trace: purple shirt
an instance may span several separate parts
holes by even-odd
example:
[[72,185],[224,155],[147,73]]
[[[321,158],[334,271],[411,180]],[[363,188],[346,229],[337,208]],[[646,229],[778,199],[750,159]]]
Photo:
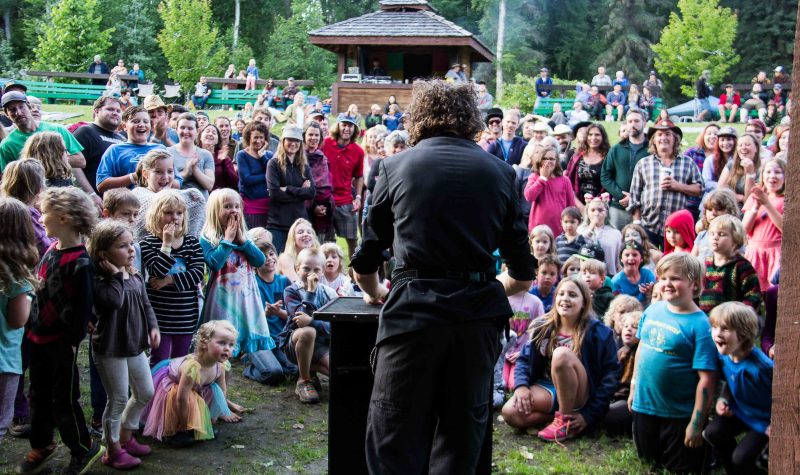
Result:
[[34,207],[30,206],[29,211],[31,218],[37,249],[41,258],[53,242],[54,241],[47,236],[44,226],[40,223],[41,216],[41,212]]

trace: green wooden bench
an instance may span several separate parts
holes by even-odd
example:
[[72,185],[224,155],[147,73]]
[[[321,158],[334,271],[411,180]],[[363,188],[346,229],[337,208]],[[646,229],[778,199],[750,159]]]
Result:
[[[548,117],[552,115],[553,111],[553,107],[556,103],[561,104],[562,113],[572,109],[575,99],[575,98],[548,97],[546,98],[540,98],[537,106],[535,109],[534,114]],[[656,120],[664,103],[662,98],[655,98],[655,104],[652,120]]]
[[73,84],[50,82],[23,81],[22,83],[27,87],[27,94],[31,95],[46,101],[51,104],[57,101],[75,101],[78,105],[82,102],[87,102],[91,103],[104,94],[106,90],[105,86],[97,85]]
[[[212,89],[206,105],[209,106],[221,106],[228,107],[243,106],[248,102],[254,105],[262,90],[246,90],[224,89]],[[283,110],[289,104],[278,104],[275,108],[279,110]],[[280,90],[279,95],[280,98]]]

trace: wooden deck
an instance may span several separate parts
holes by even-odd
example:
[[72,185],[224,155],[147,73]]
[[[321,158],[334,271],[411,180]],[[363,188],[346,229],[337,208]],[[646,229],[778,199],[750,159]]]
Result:
[[389,96],[394,95],[403,112],[408,107],[411,101],[411,93],[412,85],[399,83],[381,84],[368,84],[344,82],[337,82],[332,85],[333,93],[332,113],[336,114],[346,111],[350,104],[357,104],[359,112],[362,116],[369,114],[371,105],[376,104],[380,105],[382,109],[387,102]]

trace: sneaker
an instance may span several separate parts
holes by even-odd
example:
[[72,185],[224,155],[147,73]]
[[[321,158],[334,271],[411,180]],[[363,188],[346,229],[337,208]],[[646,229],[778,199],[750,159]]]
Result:
[[557,442],[575,437],[582,432],[570,428],[572,417],[561,413],[557,411],[553,420],[550,425],[538,432],[538,437],[544,440]]
[[11,436],[21,438],[26,438],[30,436],[31,429],[30,418],[28,417],[22,417],[18,418],[14,418],[8,432]]
[[96,441],[93,441],[90,449],[82,457],[72,456],[71,460],[69,464],[62,473],[66,475],[82,475],[88,472],[95,462],[103,456],[105,452],[105,447],[100,444]]
[[54,442],[47,447],[40,449],[31,449],[20,464],[15,468],[15,472],[19,474],[34,474],[38,473],[43,469],[46,462],[56,454],[57,444]]
[[138,442],[134,436],[126,442],[120,445],[128,454],[137,457],[149,455],[152,451],[151,447],[147,445]]
[[101,457],[101,461],[103,464],[119,470],[131,469],[140,465],[142,461],[138,458],[133,456],[126,451],[127,450],[123,448],[111,455],[107,453]]
[[99,439],[102,439],[103,435],[103,431],[102,420],[92,417],[88,428],[90,435]]
[[319,396],[311,381],[307,380],[298,380],[295,391],[301,402],[306,403],[319,403]]

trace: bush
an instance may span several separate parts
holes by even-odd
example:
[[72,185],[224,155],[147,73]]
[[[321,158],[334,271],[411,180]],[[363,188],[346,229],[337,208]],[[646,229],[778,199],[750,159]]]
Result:
[[[508,108],[515,106],[519,106],[521,111],[533,111],[536,98],[535,82],[538,76],[534,77],[517,74],[513,83],[507,83],[504,87],[504,94],[503,98],[500,102],[501,107]],[[553,96],[558,97],[565,97],[572,98],[576,97],[576,90],[570,90],[568,91],[553,91]],[[553,76],[553,85],[573,85],[576,81],[560,79]]]

